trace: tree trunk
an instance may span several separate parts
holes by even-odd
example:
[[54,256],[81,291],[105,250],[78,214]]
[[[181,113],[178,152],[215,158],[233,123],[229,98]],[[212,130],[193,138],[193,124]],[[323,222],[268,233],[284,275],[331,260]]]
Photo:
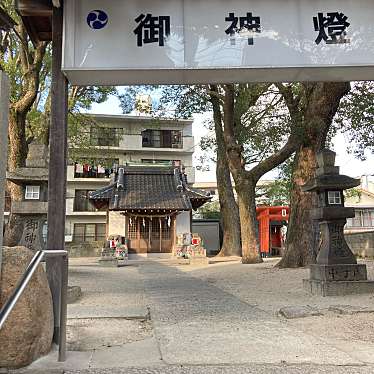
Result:
[[309,180],[315,175],[316,163],[316,153],[323,148],[334,117],[339,105],[341,98],[349,92],[350,88],[349,83],[328,83],[308,83],[304,84],[305,95],[304,101],[308,103],[303,111],[299,109],[297,113],[289,113],[295,118],[303,118],[304,137],[303,144],[297,152],[295,162],[293,176],[293,188],[291,192],[291,210],[286,243],[286,249],[283,257],[278,266],[284,268],[289,267],[293,268],[298,267],[302,267],[315,262],[317,254],[319,237],[319,225],[311,219],[310,214],[311,209],[317,205],[316,197],[314,193],[301,192],[301,186]]
[[259,248],[257,230],[256,231],[257,223],[256,214],[255,191],[255,184],[251,184],[243,180],[235,185],[239,186],[236,189],[237,193],[241,226],[242,250],[242,264],[248,264],[259,263],[263,261],[260,255]]
[[[25,115],[19,113],[15,110],[11,108],[9,115],[9,140],[8,171],[14,171],[17,167],[25,166],[25,162],[27,154],[27,148],[25,132],[25,124],[26,120]],[[22,217],[13,213],[11,208],[9,219],[4,235],[4,245],[9,246],[16,246],[21,238],[23,228]],[[12,202],[17,201],[22,201],[24,192],[22,187],[12,182],[8,181],[7,184],[7,188]]]
[[226,162],[217,158],[217,168],[216,172],[221,216],[223,233],[223,242],[219,256],[241,256],[242,254],[241,246],[240,229],[239,209],[234,196],[233,189],[230,177],[230,173]]
[[222,119],[219,101],[217,97],[211,95],[211,100],[213,108],[217,151],[216,174],[219,199],[223,234],[223,243],[218,256],[241,256],[242,254],[240,232],[240,223],[238,206],[235,200],[229,167],[226,152],[226,148],[223,134],[222,123]]
[[315,206],[315,194],[302,192],[300,187],[314,176],[316,165],[315,151],[309,147],[301,147],[297,153],[295,159],[295,164],[293,176],[293,185],[291,193],[291,209],[287,234],[286,249],[284,254],[278,265],[283,268],[290,268],[303,267],[310,264],[315,263],[316,255],[315,251],[316,245],[316,231],[311,229],[315,224],[311,218],[310,210]]

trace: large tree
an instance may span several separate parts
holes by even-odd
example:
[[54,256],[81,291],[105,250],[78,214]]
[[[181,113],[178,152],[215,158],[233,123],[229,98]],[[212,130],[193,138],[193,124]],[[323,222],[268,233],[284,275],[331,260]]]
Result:
[[350,83],[318,82],[316,83],[279,84],[278,87],[283,96],[288,108],[291,119],[300,130],[301,143],[297,150],[295,157],[293,171],[291,197],[291,210],[288,229],[285,253],[279,264],[280,267],[301,267],[315,262],[318,242],[318,226],[311,218],[311,209],[317,205],[314,194],[303,192],[300,187],[313,177],[316,169],[316,154],[325,147],[327,138],[341,99],[350,91]]
[[223,231],[223,240],[221,250],[218,256],[242,256],[240,222],[239,209],[234,195],[227,155],[227,151],[223,131],[223,120],[220,108],[219,98],[217,97],[215,92],[210,92],[209,96],[212,105],[216,145],[216,177],[220,206]]
[[358,158],[363,160],[367,157],[369,152],[374,153],[374,82],[368,81],[356,82],[352,83],[352,89],[341,101],[334,123],[334,130],[344,133],[347,137],[349,142],[348,151],[353,154]]
[[[51,90],[50,92],[51,51],[47,42],[32,43],[21,19],[14,10],[13,0],[4,0],[1,7],[18,23],[11,29],[0,31],[0,68],[9,75],[11,87],[10,94],[9,127],[8,135],[9,139],[8,170],[13,171],[17,168],[25,166],[29,143],[35,139],[48,145],[49,139],[50,107]],[[79,112],[90,108],[92,102],[104,102],[109,95],[117,93],[114,87],[96,87],[91,86],[87,87],[69,87],[69,105],[70,121],[74,136],[83,132],[78,130],[85,121]],[[21,231],[23,227],[21,217],[11,211],[5,234],[4,241],[7,245],[16,245],[21,235]],[[12,201],[20,201],[23,197],[23,189],[18,185],[8,181],[7,192]],[[86,143],[73,140],[72,144],[80,146]]]
[[256,185],[261,177],[281,164],[295,152],[299,143],[299,130],[296,123],[288,122],[288,116],[284,114],[282,98],[272,89],[272,85],[258,84],[240,84],[235,85],[212,86],[212,90],[221,95],[221,109],[224,120],[224,135],[230,170],[233,176],[238,199],[241,227],[242,249],[242,262],[248,264],[262,261],[259,251],[256,215]]
[[[13,1],[7,0],[2,3],[4,8],[18,24],[11,30],[4,31],[0,32],[0,66],[9,76],[11,85],[10,98],[9,123],[9,129],[8,133],[9,139],[8,169],[13,172],[16,168],[24,166],[28,150],[26,132],[27,116],[31,109],[37,97],[40,86],[40,76],[43,65],[43,60],[46,53],[47,43],[38,41],[35,45],[31,43],[25,27],[20,19],[14,10]],[[15,245],[20,235],[21,226],[19,223],[20,219],[19,215],[11,214],[5,235],[4,242],[10,245]],[[9,182],[7,188],[12,200],[17,201],[21,200],[23,192],[21,187],[13,183]]]

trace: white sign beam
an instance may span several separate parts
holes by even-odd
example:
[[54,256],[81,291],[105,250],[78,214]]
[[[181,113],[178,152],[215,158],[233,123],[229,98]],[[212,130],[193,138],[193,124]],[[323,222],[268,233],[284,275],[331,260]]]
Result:
[[374,3],[370,0],[231,0],[125,0],[65,0],[65,21],[63,70],[73,84],[96,84],[199,83],[287,81],[339,81],[372,79],[374,75]]

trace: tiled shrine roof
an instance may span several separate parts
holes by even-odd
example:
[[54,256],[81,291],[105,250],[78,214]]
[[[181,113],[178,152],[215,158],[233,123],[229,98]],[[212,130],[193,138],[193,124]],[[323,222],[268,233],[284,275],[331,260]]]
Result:
[[158,211],[172,210],[175,211],[186,211],[200,207],[206,202],[210,200],[211,197],[203,191],[191,188],[187,185],[185,176],[178,168],[162,167],[120,166],[114,176],[114,180],[109,186],[96,190],[90,194],[90,200],[97,208],[108,205],[109,210],[126,211],[139,210],[156,213]]

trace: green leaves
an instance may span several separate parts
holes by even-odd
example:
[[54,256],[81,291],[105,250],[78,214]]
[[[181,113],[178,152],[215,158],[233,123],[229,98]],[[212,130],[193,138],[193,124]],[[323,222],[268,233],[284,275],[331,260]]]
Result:
[[342,99],[335,121],[335,130],[339,130],[342,132],[348,137],[350,145],[348,150],[363,161],[366,158],[365,151],[369,150],[374,153],[374,82],[355,82],[352,86],[352,90],[347,96]]

